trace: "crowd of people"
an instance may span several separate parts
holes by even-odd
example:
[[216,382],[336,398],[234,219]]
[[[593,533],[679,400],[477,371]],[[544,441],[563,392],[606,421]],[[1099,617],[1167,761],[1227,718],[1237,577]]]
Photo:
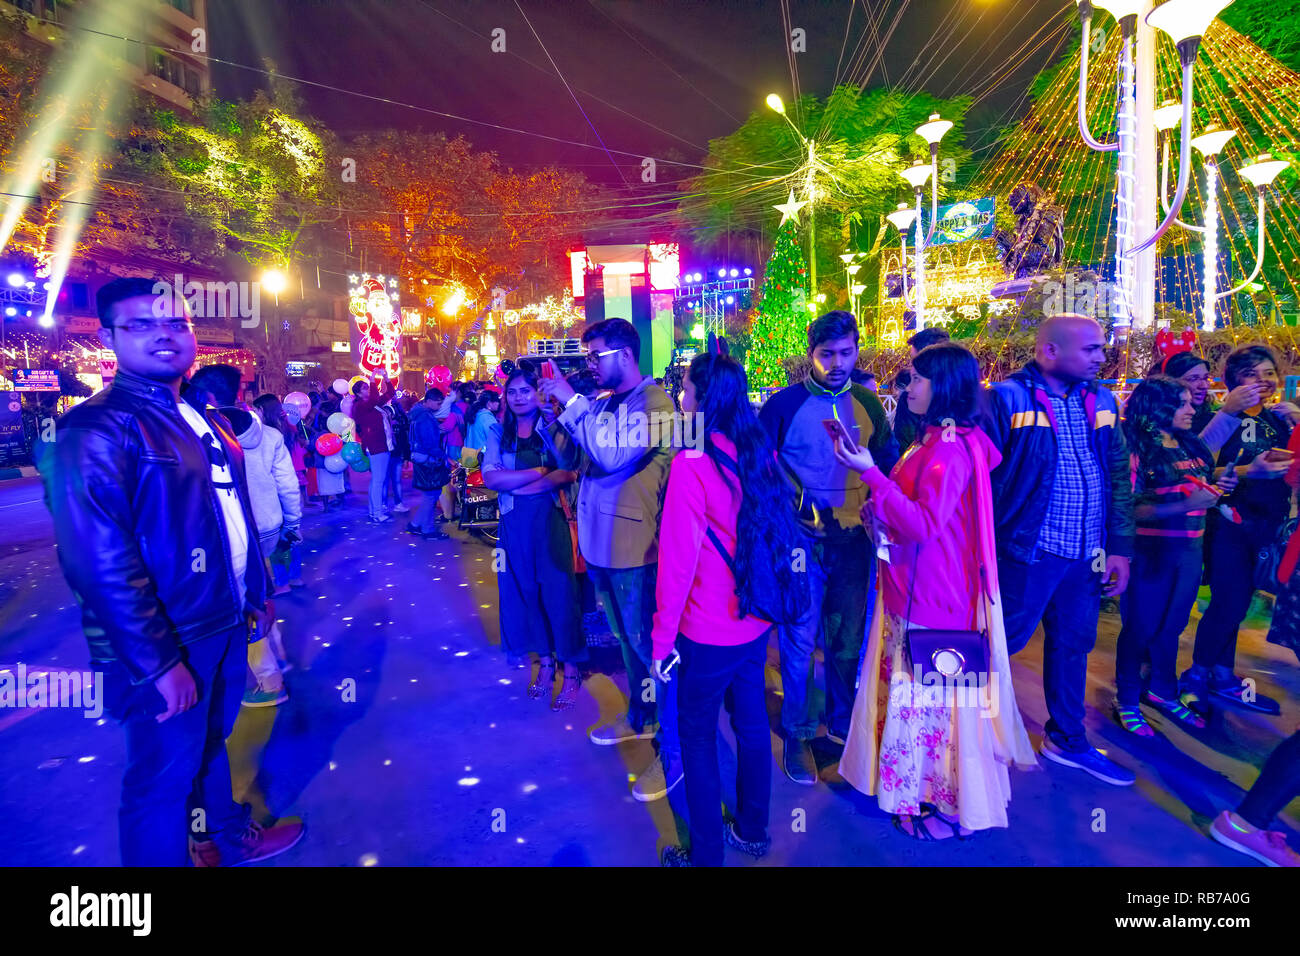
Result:
[[[1210,401],[1210,364],[1189,351],[1167,357],[1121,401],[1097,381],[1107,343],[1097,321],[1068,314],[1042,322],[1032,363],[986,389],[976,357],[937,328],[916,333],[892,418],[861,369],[857,319],[834,310],[808,326],[809,379],[777,391],[755,410],[744,370],[719,342],[685,368],[676,400],[640,368],[641,341],[631,322],[608,318],[586,328],[587,374],[566,378],[552,362],[518,362],[497,391],[469,384],[400,397],[385,379],[356,382],[349,408],[370,467],[368,518],[381,525],[404,511],[403,472],[420,495],[406,531],[445,538],[453,468],[479,468],[499,507],[501,644],[512,664],[530,667],[527,695],[561,711],[575,707],[590,660],[582,614],[593,594],[621,648],[628,691],[622,714],[589,730],[594,745],[650,739],[655,757],[633,783],[633,796],[648,803],[683,785],[688,823],[662,856],[664,865],[722,865],[727,847],[756,858],[767,854],[773,759],[765,680],[770,645],[777,649],[782,692],[779,768],[796,785],[822,781],[811,742],[824,732],[845,781],[877,800],[901,832],[920,841],[964,840],[1009,823],[1013,771],[1038,767],[1038,757],[1120,787],[1136,776],[1090,743],[1084,726],[1087,671],[1104,600],[1119,602],[1114,717],[1126,733],[1150,738],[1166,724],[1198,733],[1213,706],[1277,715],[1281,707],[1237,673],[1236,639],[1260,583],[1278,596],[1269,640],[1300,651],[1300,538],[1289,519],[1300,478],[1300,408],[1277,399],[1280,360],[1262,344],[1236,348],[1224,364],[1225,401]],[[118,379],[62,418],[40,464],[63,571],[80,602],[93,663],[104,673],[108,709],[126,727],[128,761],[121,807],[121,855],[125,864],[232,866],[282,853],[302,837],[301,820],[262,827],[232,800],[224,743],[240,706],[273,706],[287,698],[271,597],[301,584],[303,510],[338,508],[347,489],[313,449],[343,397],[313,392],[308,413],[289,416],[277,396],[241,397],[238,370],[208,366],[186,379],[196,348],[188,315],[157,315],[151,279],[122,279],[98,293],[103,342],[118,354]],[[1300,866],[1274,819],[1300,791],[1300,733],[1275,749],[1243,802],[1213,821],[1212,838],[1267,865]],[[1042,627],[1046,725],[1036,753],[1018,707],[1010,662]],[[737,740],[736,805],[724,815],[717,733],[725,707]],[[1196,629],[1191,668],[1177,674],[1178,648],[1204,578],[1212,595]],[[625,423],[676,417],[683,428],[648,431]],[[192,807],[204,807],[204,827],[190,827]],[[192,515],[182,530],[164,516]]]

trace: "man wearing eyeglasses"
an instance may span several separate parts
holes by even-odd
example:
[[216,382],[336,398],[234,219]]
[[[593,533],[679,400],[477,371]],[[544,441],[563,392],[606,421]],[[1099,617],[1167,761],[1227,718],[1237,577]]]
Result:
[[629,683],[628,713],[590,732],[592,743],[610,746],[628,740],[656,738],[659,758],[637,778],[632,795],[644,802],[661,799],[682,780],[676,718],[676,682],[656,683],[652,677],[653,657],[651,638],[655,600],[659,523],[673,447],[653,442],[653,429],[609,428],[611,420],[636,421],[642,414],[649,420],[670,421],[675,408],[664,390],[639,370],[640,338],[634,326],[625,319],[611,318],[589,326],[581,339],[588,349],[587,362],[599,388],[612,393],[593,401],[578,393],[558,372],[539,381],[540,392],[564,406],[558,419],[587,453],[579,488],[577,513],[579,545],[592,582],[621,645]]
[[[259,546],[245,480],[242,451],[227,421],[190,389],[183,377],[194,362],[197,344],[186,308],[153,279],[131,278],[112,281],[97,293],[101,342],[116,353],[119,371],[111,385],[58,419],[54,440],[43,447],[40,466],[61,568],[80,605],[92,663],[101,675],[105,707],[126,728],[127,746],[119,824],[122,861],[127,866],[238,865],[275,855],[295,844],[302,835],[302,821],[287,821],[265,828],[250,820],[248,808],[234,804],[225,744],[242,701],[250,617],[266,622],[269,573]],[[195,836],[187,855],[186,830]]]

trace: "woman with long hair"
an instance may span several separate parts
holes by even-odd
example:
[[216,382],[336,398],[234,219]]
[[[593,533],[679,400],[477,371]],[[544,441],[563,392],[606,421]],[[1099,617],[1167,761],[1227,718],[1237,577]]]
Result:
[[[1130,583],[1121,599],[1122,625],[1116,649],[1117,718],[1124,730],[1145,738],[1156,735],[1138,707],[1141,700],[1184,727],[1203,729],[1205,721],[1179,701],[1177,674],[1178,646],[1200,584],[1206,512],[1236,485],[1236,475],[1228,471],[1216,486],[1214,460],[1210,447],[1192,430],[1195,407],[1191,390],[1175,378],[1158,374],[1141,381],[1126,401],[1123,427],[1132,459],[1136,536]],[[1141,672],[1145,657],[1150,661],[1149,685],[1144,694]]]
[[[683,378],[682,412],[697,424],[691,431],[697,450],[678,452],[671,465],[660,528],[655,614],[652,635],[655,675],[661,680],[677,679],[678,720],[690,827],[690,862],[694,865],[722,865],[724,843],[757,858],[767,853],[772,758],[764,679],[768,640],[776,617],[792,623],[808,609],[806,576],[790,557],[803,541],[787,482],[780,471],[772,443],[748,401],[749,386],[742,366],[726,355],[704,354],[693,359]],[[717,740],[719,708],[726,700],[737,742],[737,803],[734,821],[724,831]],[[683,852],[674,846],[665,850],[665,863],[680,864]],[[675,672],[668,666],[675,648],[681,664]]]
[[536,656],[536,670],[526,692],[531,699],[552,698],[557,661],[562,664],[564,677],[560,692],[550,701],[553,712],[573,708],[581,685],[580,665],[589,659],[583,630],[571,535],[559,500],[576,479],[578,451],[567,431],[557,423],[545,424],[541,419],[537,375],[530,369],[516,369],[505,382],[506,406],[504,422],[490,427],[482,468],[484,485],[498,492],[500,544],[505,553],[505,567],[498,575],[502,643],[510,657]]
[[[903,833],[923,841],[968,837],[973,831],[1008,825],[1006,807],[1010,797],[1009,766],[1034,767],[1038,765],[1015,702],[998,583],[990,473],[1002,457],[979,426],[981,393],[978,361],[963,346],[945,342],[922,349],[912,361],[908,409],[920,419],[920,438],[886,476],[866,449],[854,449],[835,438],[836,458],[859,473],[871,492],[863,514],[890,558],[881,564],[880,587],[840,772],[856,789],[875,797]],[[955,654],[928,640],[925,630],[950,631]],[[953,670],[963,658],[980,662],[974,672]]]

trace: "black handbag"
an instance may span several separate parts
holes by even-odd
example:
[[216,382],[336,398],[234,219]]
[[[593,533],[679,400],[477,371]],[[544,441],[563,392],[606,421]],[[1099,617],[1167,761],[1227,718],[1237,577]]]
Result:
[[427,491],[438,491],[450,482],[450,472],[443,459],[437,459],[421,462],[413,462],[413,486],[416,490]]
[[[978,630],[978,605],[985,593],[985,570],[981,567],[980,574],[981,584],[973,612],[972,630],[929,629],[908,627],[905,636],[906,647],[914,676],[920,670],[919,676],[923,684],[934,684],[937,680],[929,675],[939,673],[939,683],[989,673],[989,643],[987,631]],[[910,614],[914,595],[915,581],[922,545],[917,544],[905,618],[910,623]]]
[[1254,588],[1276,595],[1281,594],[1282,586],[1279,580],[1279,572],[1289,541],[1297,529],[1298,517],[1292,517],[1282,522],[1273,540],[1262,546],[1257,553],[1254,571]]

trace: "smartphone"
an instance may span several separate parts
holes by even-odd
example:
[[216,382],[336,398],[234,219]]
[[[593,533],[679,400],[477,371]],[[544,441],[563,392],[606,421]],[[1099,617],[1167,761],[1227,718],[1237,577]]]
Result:
[[551,360],[545,360],[541,366],[541,377],[545,379],[550,379],[554,378],[554,366]]
[[666,678],[670,674],[673,667],[681,660],[680,655],[675,648],[670,659],[668,659],[663,669],[663,673]]
[[857,445],[841,421],[837,419],[823,419],[822,423],[829,436],[833,440],[838,438],[842,443],[845,449],[852,452],[857,450]]
[[1266,461],[1279,462],[1290,462],[1295,454],[1289,450],[1284,448],[1273,448],[1264,453],[1264,458]]

